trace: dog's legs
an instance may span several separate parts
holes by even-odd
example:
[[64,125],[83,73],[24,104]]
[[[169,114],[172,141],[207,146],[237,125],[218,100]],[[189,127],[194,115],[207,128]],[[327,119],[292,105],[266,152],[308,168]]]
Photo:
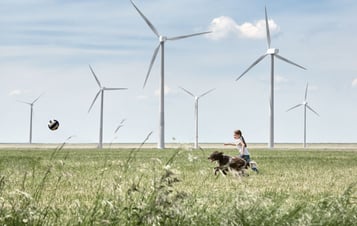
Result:
[[214,167],[214,174],[217,175],[217,174],[220,170],[219,167]]
[[239,171],[242,177],[243,176],[249,176],[249,174],[246,174],[245,169],[246,168],[241,168],[243,169],[239,169],[241,170]]
[[217,175],[218,172],[221,172],[223,175],[227,175],[227,171],[229,171],[225,168],[222,168],[218,166],[214,168],[215,172],[214,174]]
[[222,169],[222,173],[225,175],[227,175],[227,169]]

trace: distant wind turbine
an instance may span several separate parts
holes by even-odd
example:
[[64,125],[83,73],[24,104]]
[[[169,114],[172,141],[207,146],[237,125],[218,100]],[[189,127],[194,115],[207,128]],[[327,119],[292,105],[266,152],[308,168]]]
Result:
[[100,116],[100,120],[99,137],[99,141],[98,148],[102,149],[101,148],[103,147],[103,118],[104,100],[104,91],[122,90],[126,90],[128,88],[109,88],[102,86],[99,80],[93,70],[91,66],[89,64],[89,67],[99,87],[99,91],[98,92],[94,98],[90,107],[88,111],[88,113],[90,112],[100,93],[101,97],[101,103]]
[[18,103],[19,102],[26,104],[30,106],[30,124],[29,139],[29,143],[32,144],[32,133],[33,117],[33,106],[39,99],[43,94],[42,94],[38,97],[32,102],[19,101],[18,99]]
[[301,106],[305,107],[304,108],[304,140],[303,147],[306,148],[306,109],[308,109],[314,113],[318,116],[320,115],[308,105],[307,98],[308,89],[308,85],[307,83],[305,93],[305,97],[304,101],[300,104],[294,106],[288,109],[287,112]]
[[159,112],[160,116],[159,129],[159,137],[158,148],[160,149],[164,149],[165,147],[165,135],[164,130],[165,132],[164,110],[164,85],[165,87],[164,78],[164,46],[166,41],[170,40],[172,41],[191,37],[210,33],[211,32],[204,32],[185,35],[173,37],[168,37],[160,35],[156,28],[153,25],[145,16],[134,3],[132,0],[130,0],[132,4],[137,11],[140,15],[145,21],[150,28],[159,39],[159,44],[154,51],[150,64],[144,83],[143,88],[146,84],[151,70],[154,63],[159,50],[161,47],[161,70],[160,93],[160,107]]
[[265,20],[266,28],[267,40],[268,48],[266,53],[261,56],[236,79],[237,82],[242,76],[243,76],[252,68],[261,61],[267,56],[270,55],[271,59],[271,75],[270,82],[271,80],[270,97],[270,115],[269,113],[270,119],[270,137],[268,147],[273,149],[274,145],[274,57],[275,57],[288,63],[296,66],[302,69],[306,70],[307,69],[303,67],[279,55],[278,56],[279,49],[273,48],[271,48],[271,40],[268,21],[267,10],[265,6]]
[[215,90],[216,89],[211,89],[202,94],[198,96],[196,96],[192,93],[186,89],[185,89],[182,87],[180,87],[182,90],[191,96],[194,97],[195,109],[195,139],[194,148],[196,149],[200,148],[198,146],[198,102],[200,98]]

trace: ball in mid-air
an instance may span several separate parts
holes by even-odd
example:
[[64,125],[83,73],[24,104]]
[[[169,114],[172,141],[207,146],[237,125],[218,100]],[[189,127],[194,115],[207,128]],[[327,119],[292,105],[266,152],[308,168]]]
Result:
[[57,120],[53,119],[54,120],[50,120],[48,124],[49,129],[52,130],[57,130],[59,126],[59,122]]

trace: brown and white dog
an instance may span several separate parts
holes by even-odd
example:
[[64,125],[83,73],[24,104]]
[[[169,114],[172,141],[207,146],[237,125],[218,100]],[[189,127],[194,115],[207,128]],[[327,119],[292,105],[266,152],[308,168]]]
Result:
[[225,175],[226,175],[228,171],[236,172],[236,173],[244,175],[244,169],[246,169],[247,163],[244,159],[238,157],[234,157],[222,154],[224,153],[222,152],[215,151],[207,158],[212,162],[217,161],[218,165],[214,168],[215,172],[215,176],[219,171],[221,172]]

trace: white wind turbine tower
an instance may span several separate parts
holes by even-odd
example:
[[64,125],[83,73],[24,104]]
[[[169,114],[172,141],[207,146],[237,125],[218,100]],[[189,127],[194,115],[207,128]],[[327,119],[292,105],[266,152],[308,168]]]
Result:
[[198,102],[200,98],[206,95],[216,89],[213,89],[209,90],[202,94],[198,96],[195,96],[194,94],[187,90],[181,87],[180,88],[185,92],[193,97],[194,97],[195,109],[195,139],[194,148],[197,149],[198,149]]
[[165,135],[164,130],[165,132],[164,110],[164,84],[165,86],[164,79],[164,50],[165,42],[169,40],[172,41],[191,37],[210,33],[211,32],[204,32],[185,35],[173,37],[167,37],[159,34],[157,30],[153,25],[138,8],[134,3],[132,0],[130,0],[132,4],[137,11],[140,15],[145,21],[150,28],[159,39],[159,44],[154,51],[148,71],[145,79],[144,86],[145,87],[153,65],[159,50],[161,47],[161,69],[160,92],[160,107],[159,112],[160,116],[159,129],[159,137],[158,148],[160,149],[164,149],[165,147]]
[[287,112],[298,107],[303,106],[304,108],[304,140],[303,147],[306,148],[306,113],[307,109],[308,109],[314,113],[318,116],[320,115],[308,105],[307,99],[308,87],[308,83],[306,86],[305,94],[305,98],[303,102],[303,103],[296,105],[288,109]]
[[33,106],[39,99],[43,94],[42,94],[38,97],[32,102],[18,101],[19,102],[26,104],[30,106],[30,123],[29,138],[29,143],[32,144],[32,133],[33,117]]
[[102,86],[99,80],[93,70],[91,66],[89,64],[89,67],[99,87],[99,90],[92,102],[88,111],[88,113],[90,112],[100,93],[101,97],[101,101],[100,118],[100,122],[99,135],[99,139],[98,148],[100,148],[100,150],[103,146],[103,118],[104,100],[104,91],[122,90],[126,90],[128,88],[109,88]]
[[268,147],[270,148],[274,148],[274,57],[293,65],[306,70],[307,69],[303,67],[279,55],[278,56],[279,50],[280,49],[272,48],[271,47],[271,40],[269,28],[267,12],[266,7],[265,8],[265,20],[266,28],[267,40],[267,44],[268,48],[266,53],[261,56],[247,69],[235,80],[237,81],[243,76],[252,68],[261,61],[267,56],[270,55],[271,59],[271,70],[270,83],[271,81],[270,88],[270,115],[269,113],[270,119],[270,137]]

